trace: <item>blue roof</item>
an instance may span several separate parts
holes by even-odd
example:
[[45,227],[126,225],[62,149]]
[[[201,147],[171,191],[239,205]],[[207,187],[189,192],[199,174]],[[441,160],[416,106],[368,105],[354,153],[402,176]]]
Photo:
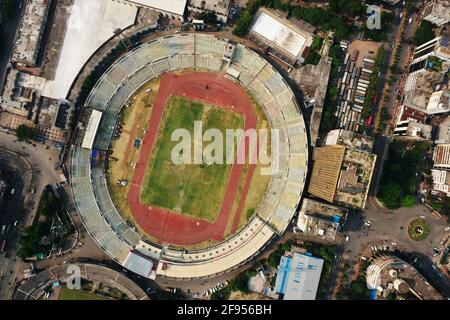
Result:
[[277,276],[275,286],[275,291],[279,293],[284,294],[286,289],[287,282],[289,273],[291,268],[292,258],[283,256],[280,261],[278,268]]
[[282,257],[279,265],[275,285],[275,291],[284,295],[284,300],[315,300],[323,264],[323,259],[314,257],[309,253],[304,254],[294,253],[293,257]]

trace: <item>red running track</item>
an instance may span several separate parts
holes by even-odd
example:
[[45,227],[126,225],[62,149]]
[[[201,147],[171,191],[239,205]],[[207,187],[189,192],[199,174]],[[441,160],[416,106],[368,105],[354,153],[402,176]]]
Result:
[[[240,164],[233,164],[225,193],[218,216],[214,222],[207,221],[183,215],[164,208],[154,207],[140,202],[140,188],[143,183],[147,165],[150,159],[166,104],[171,95],[181,96],[207,103],[242,114],[244,118],[244,130],[256,128],[257,117],[250,99],[239,85],[227,79],[223,75],[204,72],[195,72],[182,75],[164,74],[162,78],[157,96],[149,123],[149,127],[143,142],[140,155],[135,170],[128,194],[128,201],[136,221],[141,228],[161,242],[179,245],[194,245],[210,240],[222,240],[231,214],[234,197],[239,196],[239,204],[232,223],[232,231],[236,230],[242,211],[243,204],[247,194],[255,165],[250,165],[245,181],[244,186],[239,195],[237,195],[240,179],[243,173],[244,165]],[[248,145],[245,151],[248,155]]]

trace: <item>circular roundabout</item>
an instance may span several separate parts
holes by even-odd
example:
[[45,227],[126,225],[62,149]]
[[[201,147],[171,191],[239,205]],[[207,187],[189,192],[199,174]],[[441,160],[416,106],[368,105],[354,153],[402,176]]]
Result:
[[[89,234],[105,252],[124,267],[146,277],[160,276],[183,279],[208,277],[226,272],[247,262],[260,252],[272,239],[284,233],[294,215],[302,195],[307,172],[308,156],[308,141],[303,117],[290,87],[272,65],[256,53],[242,45],[212,36],[199,34],[182,34],[158,38],[129,51],[111,66],[96,83],[85,103],[86,110],[92,110],[84,135],[73,149],[71,168],[71,184],[77,209]],[[195,161],[195,148],[193,153],[194,163],[173,164],[173,151],[177,144],[172,132],[179,127],[193,136],[193,144],[209,132],[224,133],[230,129],[244,131],[265,130],[278,139],[269,142],[271,154],[270,175],[257,163],[241,163],[234,160],[217,166]],[[236,149],[242,148],[248,160],[251,153],[245,139],[237,139]]]
[[421,218],[417,218],[413,220],[412,220],[408,226],[408,234],[411,239],[415,241],[419,241],[423,240],[427,238],[430,232],[430,227],[428,223],[425,219]]

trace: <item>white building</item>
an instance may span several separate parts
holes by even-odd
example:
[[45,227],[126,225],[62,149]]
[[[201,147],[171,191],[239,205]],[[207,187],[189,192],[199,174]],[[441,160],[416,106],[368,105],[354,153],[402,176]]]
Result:
[[283,300],[315,300],[321,275],[324,260],[305,254],[294,253],[292,257],[283,256],[281,259],[277,274],[275,286],[275,291],[284,295]]
[[438,26],[441,26],[449,22],[450,22],[450,1],[442,0],[433,0],[426,5],[423,11],[423,18]]
[[92,149],[95,137],[101,120],[102,114],[100,111],[93,109],[87,126],[86,132],[83,139],[82,146],[84,148],[88,149]]
[[450,175],[448,171],[444,170],[438,170],[432,169],[431,172],[432,177],[433,181],[433,191],[446,194],[448,196],[450,196],[450,188],[449,190],[450,182]]
[[189,12],[209,12],[207,11],[214,12],[216,15],[218,20],[219,20],[223,23],[227,23],[230,6],[230,0],[190,0],[188,7]]
[[450,61],[450,41],[449,43],[450,38],[449,31],[419,46],[415,49],[413,57],[413,61],[411,62],[411,66],[413,66],[418,62],[425,60],[429,56],[433,55],[445,61]]
[[292,61],[300,60],[302,63],[304,59],[302,56],[304,49],[311,46],[313,39],[312,34],[307,31],[301,29],[289,21],[281,17],[266,9],[262,8],[258,12],[250,29],[249,34],[254,37],[263,42]]

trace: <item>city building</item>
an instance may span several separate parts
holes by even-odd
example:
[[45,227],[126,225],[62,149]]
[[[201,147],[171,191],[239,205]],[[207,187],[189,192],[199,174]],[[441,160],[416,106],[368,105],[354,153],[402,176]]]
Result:
[[414,53],[412,62],[410,68],[410,72],[418,69],[417,63],[422,61],[426,59],[427,57],[431,56],[435,56],[441,59],[446,61],[450,61],[450,40],[449,42],[450,34],[450,30],[445,31],[439,36],[421,45],[416,47]]
[[175,19],[182,21],[184,20],[188,0],[172,0],[168,1],[152,0],[112,0],[114,1],[131,5],[148,8],[158,12],[162,15],[168,18]]
[[26,5],[25,12],[16,36],[16,43],[12,57],[12,61],[29,66],[34,66],[38,55],[48,15],[50,5],[50,1],[44,0],[30,0]]
[[446,144],[450,143],[450,117],[448,117],[442,122],[441,122],[437,128],[435,136],[435,144]]
[[261,7],[255,16],[253,24],[249,31],[249,37],[262,47],[268,50],[268,52],[276,56],[290,65],[294,65],[298,62],[303,63],[304,59],[304,55],[306,48],[310,47],[313,41],[313,35],[309,31],[300,28],[293,23],[285,19],[285,16],[278,15],[274,12]]
[[374,139],[368,136],[347,130],[341,129],[336,129],[328,132],[325,143],[325,145],[340,145],[346,147],[357,149],[362,151],[371,152],[373,148]]
[[450,182],[450,175],[448,171],[444,170],[438,170],[432,169],[431,172],[433,183],[433,188],[432,193],[437,194],[442,193],[446,195],[446,196],[450,196],[450,188],[449,190]]
[[227,23],[230,6],[230,0],[207,0],[209,1],[201,0],[190,0],[188,6],[188,11],[191,12],[201,13],[202,12],[212,12],[216,14],[218,20],[223,23]]
[[346,209],[305,198],[302,204],[297,221],[297,228],[307,236],[320,239],[331,242],[335,240],[336,235],[339,229],[346,217],[347,213]]
[[413,139],[422,140],[428,140],[432,139],[433,126],[426,124],[414,121],[404,120],[406,121],[401,121],[397,123],[396,127],[394,129],[394,135]]
[[[376,155],[358,148],[340,145],[344,140],[335,139],[336,145],[328,145],[324,147],[318,147],[314,148],[313,157],[313,165],[310,183],[308,188],[308,192],[313,195],[330,202],[356,208],[365,208],[368,193],[376,160]],[[362,141],[357,139],[348,141],[350,145],[355,141]],[[329,143],[334,140],[330,138]]]
[[449,62],[444,62],[435,56],[431,56],[419,63],[422,67],[408,74],[404,87],[405,94],[403,103],[404,105],[421,111],[427,114],[436,114],[446,112],[450,110],[450,91],[446,79],[446,74],[449,67]]
[[331,58],[325,55],[324,54],[317,65],[310,64],[300,67],[296,73],[295,71],[293,76],[305,96],[304,102],[307,108],[313,107],[310,120],[310,129],[311,145],[315,146],[317,141],[322,115],[323,108],[324,104],[332,65]]
[[424,112],[404,105],[401,105],[396,111],[396,115],[394,116],[396,124],[400,124],[399,123],[412,121],[420,123],[425,123],[426,120],[428,115]]
[[423,19],[429,21],[434,24],[438,26],[442,26],[450,21],[450,2],[446,0],[433,0],[426,4],[423,10]]
[[283,296],[283,300],[315,300],[321,275],[324,260],[307,254],[292,253],[294,254],[291,256],[282,256],[278,269],[275,285],[275,291]]
[[391,256],[381,256],[374,259],[368,268],[366,274],[367,286],[375,295],[378,299],[387,299],[391,294],[395,294],[397,299],[406,300],[443,300],[442,296],[415,268],[397,257]]
[[434,167],[434,168],[438,169],[442,169],[449,170],[450,168],[450,144],[442,144],[435,146],[433,155]]
[[312,157],[313,163],[313,167],[310,181],[308,191],[310,194],[316,196],[329,202],[333,202],[336,194],[336,187],[339,180],[340,173],[345,152],[345,148],[341,146],[327,146],[325,147],[318,147],[314,148]]

